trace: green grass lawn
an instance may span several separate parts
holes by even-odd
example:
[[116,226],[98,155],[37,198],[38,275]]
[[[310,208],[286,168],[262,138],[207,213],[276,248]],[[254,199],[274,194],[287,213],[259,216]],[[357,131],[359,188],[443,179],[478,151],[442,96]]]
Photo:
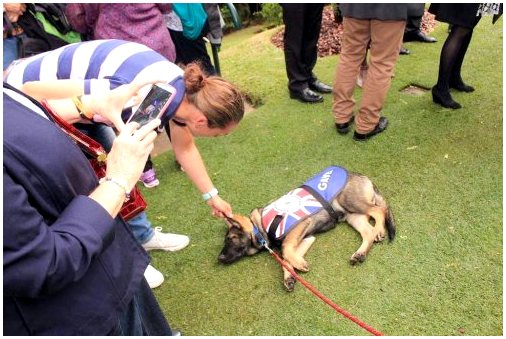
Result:
[[[364,143],[353,142],[351,135],[341,136],[336,133],[331,112],[332,96],[326,94],[324,104],[308,105],[288,98],[283,52],[268,41],[276,29],[259,33],[259,27],[251,27],[225,36],[220,57],[223,76],[240,86],[259,106],[247,115],[235,132],[227,137],[197,140],[209,172],[222,197],[231,203],[235,213],[247,214],[252,208],[265,205],[329,165],[337,164],[370,177],[390,202],[397,224],[397,236],[393,243],[375,244],[363,265],[349,266],[348,259],[361,243],[360,236],[346,223],[319,236],[306,257],[312,269],[302,276],[340,306],[386,335],[503,335],[503,213],[502,209],[503,183],[503,82],[503,18],[495,26],[487,16],[477,27],[463,66],[463,79],[477,89],[474,93],[453,93],[455,100],[464,106],[459,110],[445,109],[433,103],[430,92],[417,96],[400,93],[405,86],[415,84],[429,88],[436,82],[441,47],[447,35],[447,24],[439,24],[431,34],[439,40],[436,44],[405,43],[412,55],[400,57],[383,112],[391,123],[385,132]],[[282,272],[276,261],[266,252],[242,260],[231,266],[220,265],[217,260],[226,230],[224,222],[212,217],[209,209],[183,172],[177,170],[172,152],[167,152],[154,159],[161,184],[157,188],[143,191],[149,204],[148,215],[155,226],[163,226],[165,231],[190,235],[191,245],[177,253],[151,252],[153,265],[165,274],[165,282],[155,293],[171,325],[187,335],[368,335],[366,331],[337,313],[297,283],[294,293],[287,293],[282,286]],[[315,71],[322,81],[333,83],[338,55],[319,59]]]

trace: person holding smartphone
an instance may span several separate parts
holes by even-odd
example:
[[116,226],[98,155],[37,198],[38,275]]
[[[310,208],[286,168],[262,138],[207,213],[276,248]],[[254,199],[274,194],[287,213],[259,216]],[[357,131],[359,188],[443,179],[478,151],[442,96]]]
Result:
[[[155,130],[160,123],[157,119],[140,128],[136,122],[124,124],[120,116],[123,106],[140,88],[139,84],[121,86],[110,92],[81,96],[82,104],[88,111],[101,116],[115,125],[120,131],[108,155],[105,180],[99,181],[89,161],[79,147],[53,122],[48,113],[38,102],[4,83],[3,94],[3,195],[4,220],[3,225],[3,334],[20,336],[37,335],[49,336],[142,335],[174,335],[154,295],[143,276],[149,261],[147,254],[134,239],[129,228],[118,214],[127,194],[135,186],[149,152],[154,148]],[[77,107],[71,98],[48,101],[50,105],[66,122],[73,123],[82,120]]]
[[168,84],[159,83],[153,85],[141,103],[128,120],[137,122],[142,125],[143,125],[156,118],[160,118],[165,111],[172,100],[176,92],[176,89]]
[[[141,44],[119,40],[96,40],[71,45],[23,60],[9,68],[5,81],[38,99],[60,96],[69,96],[107,91],[121,85],[144,79],[158,78],[175,88],[176,92],[167,108],[161,115],[162,125],[170,136],[175,157],[202,195],[203,199],[211,209],[212,215],[217,217],[232,216],[232,209],[229,203],[222,199],[209,176],[203,160],[194,141],[194,137],[210,137],[229,134],[237,126],[244,114],[243,98],[239,90],[225,79],[215,76],[207,77],[197,64],[190,64],[183,70],[156,52]],[[145,212],[128,221],[136,237],[146,250],[159,250],[174,251],[185,247],[189,241],[187,237],[153,230]],[[87,125],[90,135],[102,144],[106,150],[110,149],[112,142],[116,136],[112,128],[105,126]],[[145,275],[153,288],[163,283],[163,275],[149,265]],[[132,109],[125,109],[123,112],[124,122],[132,115]],[[54,79],[68,79],[56,81],[52,84],[48,81]]]

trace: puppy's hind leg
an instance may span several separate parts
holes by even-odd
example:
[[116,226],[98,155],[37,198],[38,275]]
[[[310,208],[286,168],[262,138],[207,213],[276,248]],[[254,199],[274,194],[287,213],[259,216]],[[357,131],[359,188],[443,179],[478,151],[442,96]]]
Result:
[[[301,257],[304,257],[307,252],[314,242],[316,238],[314,236],[310,236],[312,237],[305,238],[302,240],[296,250],[296,254]],[[295,279],[287,269],[283,267],[284,279],[284,284],[285,288],[290,292],[293,291],[296,281]],[[293,266],[288,263],[287,264],[293,269]]]
[[352,255],[349,262],[353,265],[364,261],[369,250],[373,244],[375,240],[376,236],[373,226],[369,223],[368,216],[361,214],[354,213],[352,214],[348,214],[346,218],[347,222],[356,230],[359,232],[362,238],[362,243],[358,250]]

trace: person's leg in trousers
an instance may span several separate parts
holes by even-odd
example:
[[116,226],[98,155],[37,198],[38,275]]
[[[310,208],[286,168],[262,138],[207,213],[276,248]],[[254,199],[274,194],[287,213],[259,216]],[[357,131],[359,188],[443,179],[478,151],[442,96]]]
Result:
[[216,75],[216,71],[207,52],[206,46],[202,36],[195,40],[191,40],[184,37],[183,33],[178,31],[174,31],[169,29],[170,34],[176,48],[176,59],[175,63],[177,64],[181,63],[185,65],[195,61],[200,62],[205,72],[209,75]]
[[342,37],[342,45],[339,62],[336,68],[333,91],[333,105],[332,110],[336,124],[342,124],[348,122],[352,118],[355,101],[353,98],[353,94],[360,67],[366,55],[366,51],[370,38],[370,28],[369,20],[361,20],[345,17],[343,23],[344,33]]
[[285,3],[281,4],[283,11],[283,21],[285,25],[284,40],[284,48],[285,64],[288,81],[288,89],[297,92],[302,90],[307,87],[308,76],[302,63],[302,51],[305,47],[305,43],[303,40],[304,25],[303,21],[304,17],[304,10],[307,4],[291,3]]
[[112,127],[102,124],[92,124],[76,123],[75,126],[82,132],[99,143],[104,149],[107,153],[111,150],[113,142],[116,137],[116,135]]
[[143,280],[139,289],[134,295],[132,300],[125,311],[118,317],[118,321],[116,326],[108,335],[121,336],[172,336],[173,332],[167,320],[163,314],[158,303],[155,298],[152,291],[145,280]]
[[143,173],[153,168],[153,164],[151,159],[151,155],[149,155],[145,164],[145,166],[143,170]]
[[142,212],[137,215],[129,220],[127,223],[132,231],[133,235],[140,244],[144,244],[150,240],[155,234],[153,228],[151,227],[151,223],[148,218],[146,212]]
[[303,43],[306,48],[302,48],[301,57],[302,66],[305,70],[308,83],[311,83],[317,79],[313,72],[313,69],[316,64],[318,55],[318,50],[317,45],[320,33],[321,27],[322,15],[324,4],[316,4],[308,3],[305,8],[304,19]]
[[370,59],[369,64],[368,75],[363,88],[363,94],[359,111],[355,120],[357,133],[364,134],[371,132],[379,122],[380,114],[391,83],[391,77],[393,73],[395,65],[399,57],[399,51],[402,43],[405,21],[389,21],[371,20],[371,43],[369,53]]
[[420,30],[422,19],[424,14],[424,10],[425,4],[421,3],[412,3],[407,5],[408,7],[408,15],[404,32],[405,35],[408,35],[417,31]]

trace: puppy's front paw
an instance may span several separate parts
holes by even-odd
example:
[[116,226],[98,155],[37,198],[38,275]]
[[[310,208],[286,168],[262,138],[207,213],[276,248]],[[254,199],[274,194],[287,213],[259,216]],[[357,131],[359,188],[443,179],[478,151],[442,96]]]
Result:
[[289,278],[284,279],[284,285],[286,289],[288,292],[292,292],[294,289],[294,288],[296,281],[294,277],[293,276],[287,277]]
[[351,257],[350,260],[350,264],[353,265],[358,264],[356,263],[361,263],[365,260],[366,256],[364,253],[355,252]]
[[309,265],[305,259],[301,257],[291,257],[289,258],[285,258],[288,262],[291,265],[296,269],[303,272],[308,272],[309,270]]

